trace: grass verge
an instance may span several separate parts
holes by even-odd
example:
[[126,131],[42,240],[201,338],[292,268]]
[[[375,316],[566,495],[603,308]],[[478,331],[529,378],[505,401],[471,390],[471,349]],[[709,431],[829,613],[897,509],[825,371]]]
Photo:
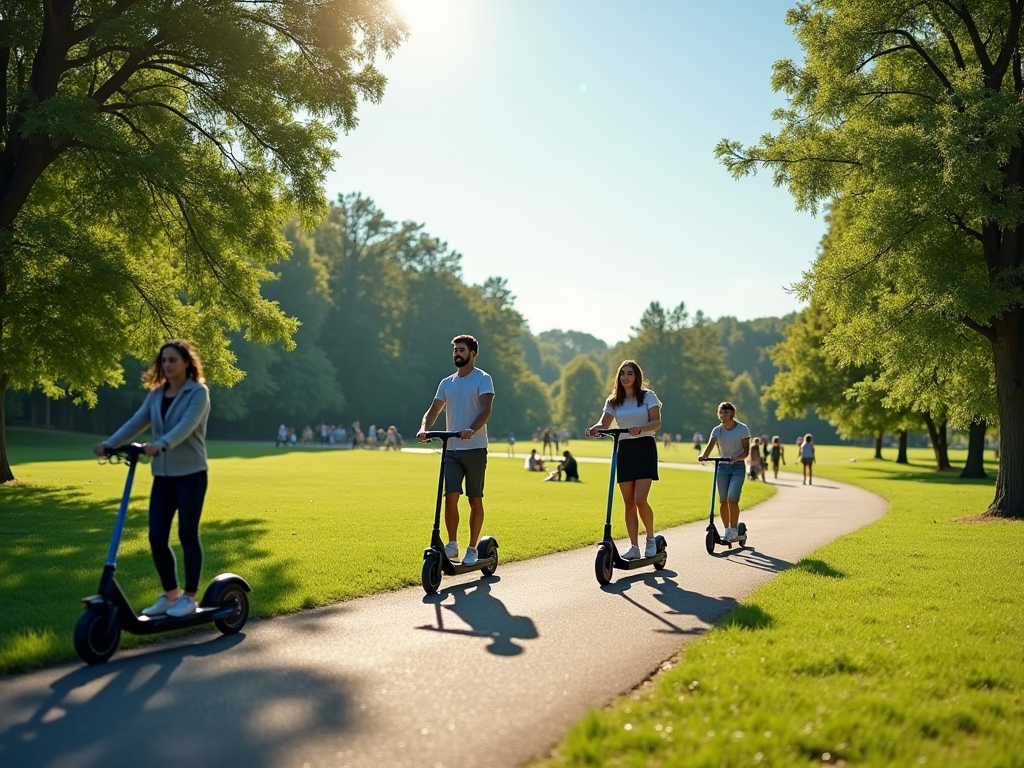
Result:
[[965,481],[930,470],[927,451],[912,452],[912,467],[872,459],[869,449],[819,446],[816,474],[863,487],[890,500],[890,511],[881,521],[843,537],[813,554],[814,568],[800,563],[759,589],[704,638],[688,646],[669,668],[604,710],[594,710],[572,729],[552,757],[537,766],[804,766],[811,764],[891,766],[1024,766],[1024,665],[1019,631],[1024,619],[1020,588],[1024,574],[1024,523],[968,523],[961,519],[981,513],[991,500],[993,481]]
[[[213,442],[211,449],[210,484],[201,529],[205,553],[204,578],[226,571],[238,573],[252,584],[252,616],[268,617],[419,583],[423,549],[430,542],[440,454],[334,450],[276,450],[271,446]],[[125,477],[124,466],[103,466],[86,457],[95,437],[10,429],[9,445],[19,483],[0,488],[0,673],[23,669],[74,657],[70,635],[80,612],[80,599],[96,591]],[[539,474],[523,472],[521,459],[505,459],[499,451],[492,451],[487,480],[485,534],[496,536],[502,563],[594,544],[602,535],[608,485],[607,465],[581,463],[582,483],[543,483]],[[150,483],[148,467],[139,468],[118,563],[118,579],[138,611],[160,594],[147,541],[146,508]],[[659,530],[706,516],[711,482],[704,474],[665,470],[652,495]],[[771,487],[752,483],[747,498],[751,504],[774,493]],[[618,499],[613,514],[615,536],[626,536]],[[122,648],[155,640],[123,635]],[[462,532],[465,537],[468,509],[463,514]],[[610,441],[604,441],[604,457],[610,454]]]

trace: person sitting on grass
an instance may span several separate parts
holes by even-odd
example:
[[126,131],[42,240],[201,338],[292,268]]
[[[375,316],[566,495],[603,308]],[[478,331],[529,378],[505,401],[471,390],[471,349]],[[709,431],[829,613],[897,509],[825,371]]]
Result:
[[563,452],[563,460],[557,465],[556,469],[549,474],[545,481],[561,481],[563,472],[564,472],[566,481],[573,481],[580,482],[578,471],[578,467],[576,459],[567,450]]
[[532,449],[530,456],[528,456],[523,467],[529,471],[545,471],[544,461],[536,455],[536,449]]

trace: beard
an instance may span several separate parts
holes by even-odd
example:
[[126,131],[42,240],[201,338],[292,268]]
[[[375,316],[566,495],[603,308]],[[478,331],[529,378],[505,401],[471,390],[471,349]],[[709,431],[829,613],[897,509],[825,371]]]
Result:
[[470,359],[466,358],[463,358],[459,356],[454,356],[453,361],[457,368],[461,368],[467,365]]

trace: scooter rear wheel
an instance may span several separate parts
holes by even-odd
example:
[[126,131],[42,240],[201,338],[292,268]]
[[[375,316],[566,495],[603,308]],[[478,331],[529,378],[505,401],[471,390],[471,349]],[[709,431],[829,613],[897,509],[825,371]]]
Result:
[[442,576],[442,572],[440,556],[435,552],[424,558],[421,576],[421,580],[423,588],[427,594],[432,594],[436,593],[441,584]]
[[600,545],[598,550],[595,562],[595,575],[599,583],[603,586],[611,583],[613,572],[613,558],[610,549],[604,545]]
[[663,536],[659,535],[656,537],[657,545],[657,550],[658,554],[664,556],[659,560],[653,564],[655,570],[663,570],[667,564],[667,556],[665,553],[667,547],[667,543]]
[[222,607],[232,606],[235,610],[230,617],[215,620],[214,624],[220,632],[226,635],[237,633],[245,625],[249,612],[249,605],[248,596],[244,588],[237,584],[232,584],[225,589],[222,595]]
[[108,610],[97,606],[89,606],[76,623],[74,631],[74,646],[79,657],[87,664],[97,664],[105,662],[112,656],[118,646],[121,634],[120,624],[116,620],[111,624],[108,619]]

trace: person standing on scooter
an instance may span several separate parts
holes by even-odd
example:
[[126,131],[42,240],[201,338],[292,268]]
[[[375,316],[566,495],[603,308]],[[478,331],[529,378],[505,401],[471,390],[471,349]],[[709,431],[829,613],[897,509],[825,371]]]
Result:
[[[617,465],[617,482],[625,505],[625,521],[631,545],[622,559],[637,559],[641,557],[654,557],[657,553],[653,510],[647,499],[653,482],[658,479],[657,431],[661,424],[660,408],[662,404],[653,391],[645,389],[641,367],[634,360],[624,360],[617,373],[614,389],[605,404],[601,420],[587,430],[588,437],[597,437],[599,429],[608,429],[614,421],[618,428],[628,429],[630,433],[621,435]],[[641,555],[638,541],[639,521],[643,522],[646,532],[645,553]]]
[[[149,427],[153,439],[144,445],[144,453],[152,459],[151,469],[154,477],[149,506],[149,539],[153,558],[164,592],[154,604],[141,612],[146,616],[185,616],[196,611],[196,596],[201,575],[203,556],[199,535],[199,523],[208,482],[205,439],[210,402],[199,355],[188,341],[178,339],[167,342],[161,347],[155,360],[143,375],[143,383],[151,390],[139,410],[107,440],[94,446],[94,454],[105,457],[107,449],[126,443]],[[175,557],[169,543],[171,526],[176,511],[178,515],[178,529],[185,562],[185,592],[178,587]]]
[[477,561],[477,547],[484,520],[483,496],[488,444],[486,424],[491,414],[494,396],[492,376],[474,366],[479,346],[477,339],[469,335],[459,335],[452,340],[454,362],[458,371],[440,382],[434,400],[423,417],[417,438],[425,443],[425,434],[444,409],[446,413],[446,431],[461,433],[458,445],[450,443],[443,460],[445,487],[445,524],[449,538],[444,550],[449,559],[458,560],[459,499],[463,492],[463,479],[470,508],[470,539],[462,564],[469,565]]
[[718,491],[721,501],[720,516],[725,526],[724,541],[729,542],[739,540],[739,501],[745,476],[745,466],[744,461],[750,453],[750,432],[747,425],[735,419],[735,406],[729,402],[722,402],[718,409],[718,417],[721,423],[712,429],[709,441],[704,451],[697,459],[702,462],[706,461],[712,449],[718,444],[720,456],[730,460],[719,465],[717,475]]

